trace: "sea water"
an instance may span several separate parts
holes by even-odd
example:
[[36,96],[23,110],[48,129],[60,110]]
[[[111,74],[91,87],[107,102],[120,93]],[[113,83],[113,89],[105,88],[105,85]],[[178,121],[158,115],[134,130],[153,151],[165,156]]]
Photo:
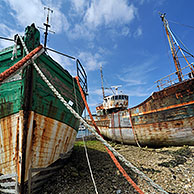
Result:
[[91,135],[92,133],[87,129],[83,129],[85,130],[79,130],[77,134],[76,138],[80,138]]

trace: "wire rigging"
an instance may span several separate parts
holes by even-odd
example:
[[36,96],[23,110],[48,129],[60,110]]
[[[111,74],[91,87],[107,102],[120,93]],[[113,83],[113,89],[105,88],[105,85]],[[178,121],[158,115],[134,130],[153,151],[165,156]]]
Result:
[[[194,56],[190,53],[188,48],[186,46],[177,35],[173,32],[172,31],[173,34],[176,38],[182,45],[184,48],[185,49],[181,48],[181,49],[192,57],[194,58]],[[194,28],[194,26],[188,25],[187,25],[180,23],[169,20],[168,19],[169,22],[184,26],[192,28]]]
[[194,26],[189,25],[180,23],[170,20],[168,20],[169,22],[180,25],[187,27],[192,28],[194,29]]
[[11,41],[14,41],[14,39],[12,39],[0,36],[0,39]]
[[[172,31],[172,33],[177,40],[182,44],[185,49],[189,52],[189,50],[186,46],[176,34]],[[182,48],[181,47],[181,49],[182,49]]]
[[47,50],[51,51],[64,56],[70,58],[74,60],[76,60],[76,58],[72,56],[62,53],[53,49],[46,47]]
[[[170,73],[172,73],[173,71],[172,69],[173,69],[173,67],[171,62],[171,58],[169,54],[168,44],[167,44],[167,41],[164,41],[165,42],[166,51],[168,56],[168,60],[169,60]],[[163,26],[163,36],[164,36],[164,40],[166,40],[166,36],[165,36],[165,30]],[[164,25],[163,25],[164,26]]]

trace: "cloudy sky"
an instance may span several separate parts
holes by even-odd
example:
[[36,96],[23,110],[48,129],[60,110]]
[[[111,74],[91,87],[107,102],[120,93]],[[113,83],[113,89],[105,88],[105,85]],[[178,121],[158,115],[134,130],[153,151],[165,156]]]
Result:
[[[155,81],[175,71],[166,36],[158,12],[166,13],[169,24],[172,30],[184,43],[191,52],[194,53],[194,44],[192,44],[194,35],[194,22],[193,18],[194,1],[190,0],[92,0],[33,0],[29,1],[23,0],[0,0],[0,36],[11,38],[17,33],[23,35],[25,27],[33,23],[42,28],[45,21],[47,12],[43,7],[48,7],[54,10],[50,15],[50,19],[51,29],[55,34],[50,33],[48,39],[48,47],[49,47],[80,59],[80,60],[87,72],[88,76],[89,93],[88,100],[90,107],[94,113],[95,108],[102,100],[100,69],[102,64],[104,80],[104,87],[109,88],[112,86],[122,85],[120,92],[130,95],[130,107],[136,105],[146,99],[152,92],[157,90],[154,84]],[[75,62],[56,54],[50,53],[61,65],[75,76]],[[0,49],[10,45],[10,42],[0,40]],[[41,43],[43,43],[44,34],[41,29]],[[112,90],[106,89],[106,95],[110,94]]]

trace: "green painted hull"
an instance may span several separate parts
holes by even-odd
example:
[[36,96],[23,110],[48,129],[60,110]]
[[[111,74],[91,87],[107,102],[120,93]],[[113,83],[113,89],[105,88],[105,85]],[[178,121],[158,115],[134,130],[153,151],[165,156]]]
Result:
[[[42,79],[32,65],[30,65],[21,71],[21,72],[0,85],[0,118],[19,112],[20,110],[24,110],[33,111],[47,117],[52,118],[69,125],[77,130],[79,126],[79,122],[77,120],[55,95],[47,85]],[[73,102],[72,108],[76,111],[78,110],[80,115],[82,114],[84,108],[84,104],[75,79],[55,61],[47,55],[43,53],[36,61],[40,68],[47,78],[54,86],[68,103],[70,101]],[[11,61],[12,53],[12,49],[5,51],[0,54],[0,73],[4,72],[7,69],[21,59],[21,53],[18,53],[18,59]]]

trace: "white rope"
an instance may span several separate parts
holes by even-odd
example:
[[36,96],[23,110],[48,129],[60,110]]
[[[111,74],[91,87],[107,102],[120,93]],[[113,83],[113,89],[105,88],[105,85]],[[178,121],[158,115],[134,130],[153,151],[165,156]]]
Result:
[[[58,98],[66,107],[81,123],[83,123],[85,127],[89,129],[96,137],[96,138],[104,144],[114,155],[134,172],[144,179],[145,179],[147,183],[148,183],[154,188],[161,193],[168,194],[168,192],[164,191],[160,186],[155,183],[148,177],[142,172],[140,171],[132,164],[127,160],[120,154],[98,134],[94,128],[87,124],[87,123],[74,109],[70,106],[56,89],[49,81],[36,64],[34,61],[33,64],[35,68],[41,77],[45,82],[48,86]],[[26,52],[27,53],[29,53],[21,37],[20,36],[21,41]]]
[[95,190],[96,194],[98,194],[98,192],[96,184],[94,179],[93,174],[90,163],[87,151],[86,145],[84,140],[84,136],[82,136],[83,141],[84,145],[85,152],[88,165],[90,172],[91,177]]
[[[83,142],[85,151],[85,153],[88,165],[91,177],[95,190],[96,194],[98,194],[98,192],[95,180],[94,179],[92,170],[90,162],[88,155],[87,148],[84,140],[84,136],[82,135]],[[74,91],[74,95],[76,103],[76,107],[77,113],[79,111],[77,98],[76,94],[76,90],[73,76],[72,78]]]

